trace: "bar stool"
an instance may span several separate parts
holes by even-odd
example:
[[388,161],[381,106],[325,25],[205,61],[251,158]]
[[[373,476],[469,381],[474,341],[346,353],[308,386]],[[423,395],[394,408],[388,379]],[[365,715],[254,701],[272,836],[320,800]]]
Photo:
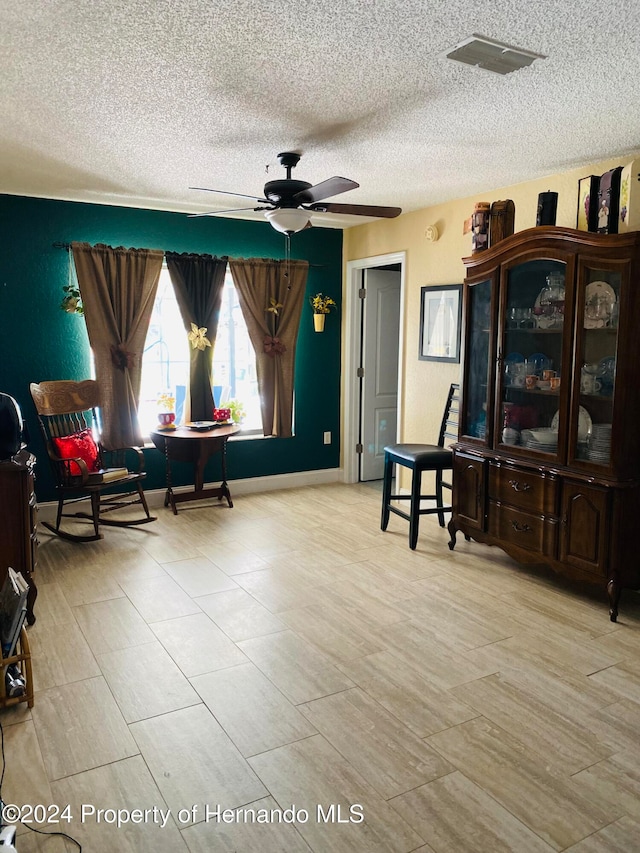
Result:
[[[443,499],[443,488],[452,489],[451,483],[443,481],[443,471],[452,470],[452,451],[444,446],[445,440],[454,441],[458,440],[459,408],[459,384],[452,384],[449,390],[437,444],[393,444],[385,447],[381,529],[386,531],[391,511],[409,522],[409,544],[413,551],[417,545],[420,516],[437,513],[440,526],[445,527],[444,513],[451,511],[451,506],[445,506]],[[411,494],[391,494],[394,464],[412,469]],[[425,470],[435,472],[435,494],[425,495],[421,494],[421,484],[422,474]],[[408,513],[396,506],[392,505],[392,501],[410,501],[410,508]],[[435,501],[435,506],[427,508],[420,508],[423,500]]]

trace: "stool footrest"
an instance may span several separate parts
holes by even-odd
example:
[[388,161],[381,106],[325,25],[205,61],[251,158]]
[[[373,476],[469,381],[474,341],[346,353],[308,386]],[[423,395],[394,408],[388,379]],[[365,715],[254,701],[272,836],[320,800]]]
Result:
[[[422,509],[418,511],[418,515],[426,515],[444,512],[451,512],[452,508],[450,507],[444,506],[442,507],[434,507],[427,509]],[[408,521],[411,521],[411,515],[396,507],[390,506],[388,508],[389,512],[399,516]]]

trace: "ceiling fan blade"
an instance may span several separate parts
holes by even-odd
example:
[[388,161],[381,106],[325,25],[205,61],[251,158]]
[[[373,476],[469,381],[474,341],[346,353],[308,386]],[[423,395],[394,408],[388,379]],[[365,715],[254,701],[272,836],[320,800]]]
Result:
[[315,202],[359,187],[359,184],[352,180],[337,176],[335,176],[320,183],[296,193],[293,197],[294,201],[301,203],[306,203]]
[[356,205],[329,203],[320,202],[310,205],[308,209],[314,212],[332,213],[358,215],[386,218],[394,218],[398,216],[402,213],[402,209],[398,207],[390,207],[367,205]]
[[192,190],[197,190],[231,195],[239,197],[248,198],[252,199],[259,203],[269,203],[268,200],[263,198],[234,192],[218,190],[209,188],[195,187],[188,187]]
[[188,214],[188,218],[195,218],[213,216],[229,213],[233,213],[252,210],[251,211],[271,210],[271,207],[249,207],[245,208],[238,208],[219,210],[196,214]]

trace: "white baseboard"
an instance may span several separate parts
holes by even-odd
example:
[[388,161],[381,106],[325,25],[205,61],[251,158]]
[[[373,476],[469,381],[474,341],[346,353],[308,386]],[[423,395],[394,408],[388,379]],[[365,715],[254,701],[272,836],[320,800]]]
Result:
[[[308,471],[232,480],[227,481],[233,498],[240,495],[266,492],[276,490],[344,481],[343,469],[338,468]],[[166,489],[145,490],[145,494],[149,507],[163,507]],[[57,502],[38,503],[38,512],[40,519],[48,521],[54,521],[57,507]],[[174,489],[176,494],[193,490],[193,486],[179,486]]]

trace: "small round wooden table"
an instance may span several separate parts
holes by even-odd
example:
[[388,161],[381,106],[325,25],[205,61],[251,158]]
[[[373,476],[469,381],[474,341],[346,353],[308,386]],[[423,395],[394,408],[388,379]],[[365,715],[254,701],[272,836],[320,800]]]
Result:
[[[153,430],[150,435],[154,444],[165,456],[167,489],[164,503],[165,507],[170,504],[173,512],[177,516],[177,503],[211,498],[226,499],[229,507],[234,506],[226,480],[226,446],[228,438],[240,431],[240,427],[232,424],[215,426],[207,430],[197,430],[182,426],[172,430]],[[172,486],[171,461],[190,462],[194,465],[194,491],[174,493]],[[204,469],[209,458],[216,453],[221,453],[222,483],[216,487],[204,488]]]

